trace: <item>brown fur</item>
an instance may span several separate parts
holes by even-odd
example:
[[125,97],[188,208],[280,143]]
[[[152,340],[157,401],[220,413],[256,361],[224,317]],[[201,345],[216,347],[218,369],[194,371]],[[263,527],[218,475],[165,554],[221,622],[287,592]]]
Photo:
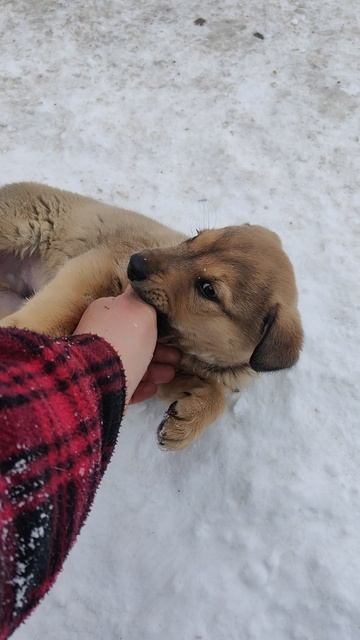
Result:
[[[54,335],[71,334],[88,303],[99,296],[119,294],[127,284],[127,266],[131,255],[140,252],[147,265],[147,277],[132,284],[141,297],[156,307],[168,328],[162,340],[179,347],[184,353],[176,379],[161,391],[172,403],[158,431],[160,445],[170,449],[184,448],[223,412],[226,389],[239,388],[257,372],[288,368],[296,362],[302,345],[302,329],[297,307],[297,295],[293,269],[276,234],[262,227],[247,225],[203,231],[191,239],[148,218],[80,196],[41,185],[22,183],[0,189],[0,261],[17,260],[23,265],[30,260],[39,289],[23,306],[0,321],[0,326],[18,326]],[[10,290],[19,296],[19,286],[6,274],[0,274],[0,294],[7,295]],[[199,290],[199,282],[210,282],[216,292],[217,300],[204,299]]]

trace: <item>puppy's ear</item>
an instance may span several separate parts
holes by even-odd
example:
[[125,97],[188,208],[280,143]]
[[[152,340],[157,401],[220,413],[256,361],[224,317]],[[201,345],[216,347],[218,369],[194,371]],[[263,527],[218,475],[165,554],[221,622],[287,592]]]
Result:
[[250,365],[252,369],[258,372],[273,371],[291,367],[295,364],[299,356],[303,341],[303,333],[299,314],[296,309],[291,308],[277,304],[273,308],[268,315],[265,321],[265,328],[264,333],[259,343],[255,349],[250,359]]

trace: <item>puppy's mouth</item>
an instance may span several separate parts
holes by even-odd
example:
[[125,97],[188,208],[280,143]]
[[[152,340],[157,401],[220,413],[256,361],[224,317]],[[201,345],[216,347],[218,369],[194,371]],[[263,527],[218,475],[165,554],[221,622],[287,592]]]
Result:
[[172,334],[172,328],[169,322],[168,316],[162,312],[155,308],[157,313],[157,323],[158,337],[161,338],[167,338],[171,336]]
[[157,315],[157,322],[158,338],[168,338],[174,333],[172,328],[167,314],[160,310],[157,305],[153,298],[149,292],[145,291],[141,285],[134,282],[130,282],[132,287],[140,298],[149,305],[153,306],[156,311]]

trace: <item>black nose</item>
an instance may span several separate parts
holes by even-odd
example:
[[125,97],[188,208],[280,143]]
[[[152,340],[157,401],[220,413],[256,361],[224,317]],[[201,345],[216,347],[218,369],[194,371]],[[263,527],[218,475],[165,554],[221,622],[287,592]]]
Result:
[[130,259],[127,271],[127,274],[130,281],[134,281],[145,280],[148,274],[148,268],[147,259],[143,257],[141,253],[137,253],[132,255]]

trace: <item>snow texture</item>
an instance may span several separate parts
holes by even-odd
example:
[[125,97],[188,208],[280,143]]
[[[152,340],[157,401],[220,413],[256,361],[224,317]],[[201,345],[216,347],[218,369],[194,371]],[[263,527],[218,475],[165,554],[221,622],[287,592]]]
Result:
[[359,239],[359,119],[360,67],[358,1],[268,0],[234,1],[78,0],[50,1],[0,0],[1,67],[0,114],[1,183],[30,179],[78,191],[146,213],[189,233],[200,227],[249,222],[265,224],[279,233],[296,269],[306,341],[300,363],[291,371],[267,375],[230,401],[227,413],[190,449],[176,455],[159,451],[154,432],[164,410],[157,400],[132,408],[123,424],[118,447],[87,523],[57,583],[36,612],[14,635],[14,640],[354,640],[360,639],[360,574]]

